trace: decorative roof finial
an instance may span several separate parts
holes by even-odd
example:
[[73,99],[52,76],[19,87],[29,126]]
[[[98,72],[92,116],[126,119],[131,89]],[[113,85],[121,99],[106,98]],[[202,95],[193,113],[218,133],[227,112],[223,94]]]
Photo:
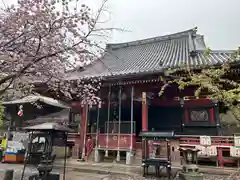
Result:
[[236,53],[236,60],[239,61],[240,59],[240,46],[239,46]]
[[195,33],[197,32],[198,28],[196,27],[194,27],[193,30]]

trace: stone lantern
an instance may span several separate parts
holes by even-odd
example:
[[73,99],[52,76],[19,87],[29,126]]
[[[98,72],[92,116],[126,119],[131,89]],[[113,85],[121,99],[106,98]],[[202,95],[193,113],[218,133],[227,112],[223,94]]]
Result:
[[179,151],[183,154],[183,158],[184,164],[197,164],[197,154],[200,150],[199,149],[187,148],[179,148]]
[[203,174],[199,173],[199,169],[197,165],[197,155],[200,150],[195,148],[179,148],[179,150],[183,155],[183,165],[182,172],[179,173],[179,179],[182,180],[188,180],[192,179],[197,180],[203,180]]

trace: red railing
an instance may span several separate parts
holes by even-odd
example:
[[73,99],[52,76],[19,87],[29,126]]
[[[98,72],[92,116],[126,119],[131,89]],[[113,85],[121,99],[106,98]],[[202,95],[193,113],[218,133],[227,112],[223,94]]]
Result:
[[[234,140],[233,141],[233,136],[211,136],[211,145],[217,146],[220,147],[228,147],[233,146]],[[180,145],[200,145],[200,136],[190,136],[192,137],[186,136],[181,136],[180,139]]]
[[[112,134],[99,134],[98,139],[98,147],[101,148],[114,150],[123,149],[135,149],[136,145],[136,136],[133,134],[120,134],[120,137],[119,134],[114,134],[110,133]],[[132,139],[132,143],[131,144],[131,139]],[[107,143],[107,139],[108,137],[108,141]],[[131,137],[132,135],[132,138]]]
[[[135,135],[127,134],[115,134],[110,133],[108,134],[98,134],[95,133],[91,134],[87,134],[86,145],[86,157],[87,159],[92,152],[95,146],[95,143],[97,143],[97,147],[102,149],[117,150],[123,150],[136,149],[136,137]],[[230,157],[230,147],[234,145],[234,137],[232,136],[212,136],[211,139],[211,146],[217,146],[217,158],[218,164],[223,167],[225,163],[232,163],[236,161],[236,158],[232,157]],[[178,136],[176,141],[180,141],[179,142],[178,146],[190,146],[195,147],[196,145],[200,145],[200,136],[187,136],[181,135],[183,136]],[[79,134],[69,134],[68,141],[75,141],[75,145],[79,150],[80,146],[79,140],[80,140]],[[138,142],[138,148],[142,149],[141,148],[141,142]],[[91,141],[88,141],[88,137],[90,136]],[[107,140],[107,136],[108,138],[108,143]],[[118,138],[120,138],[119,140],[118,142]],[[131,141],[132,138],[132,143]]]
[[[230,147],[234,145],[234,137],[232,136],[211,136],[211,146],[216,146],[217,150],[217,161],[219,166],[224,167],[224,164],[229,163],[235,163],[238,159],[238,158],[230,156]],[[179,141],[181,147],[182,146],[193,146],[200,145],[200,136],[190,136],[192,137],[186,136],[181,136]]]

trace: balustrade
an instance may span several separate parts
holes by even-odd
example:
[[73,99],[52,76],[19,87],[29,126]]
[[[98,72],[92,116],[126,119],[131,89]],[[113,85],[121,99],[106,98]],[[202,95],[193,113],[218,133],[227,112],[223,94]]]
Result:
[[[176,146],[183,147],[190,147],[199,149],[198,155],[198,159],[202,161],[211,161],[216,162],[217,165],[222,166],[226,163],[232,163],[236,164],[240,166],[240,143],[238,136],[210,136],[212,137],[204,136],[179,136],[177,141],[180,143]],[[96,143],[97,133],[87,134],[88,137],[90,135],[94,143],[92,150],[95,146],[95,142],[98,149],[120,150],[126,151],[131,149],[131,135],[132,137],[132,145],[133,145],[132,149],[135,150],[136,148],[136,136],[129,134],[123,134],[113,133],[105,134],[107,133],[101,133],[98,135],[98,139]],[[74,135],[69,133],[68,141],[75,141],[75,144],[78,144],[77,141],[79,138],[78,134]],[[138,145],[138,149],[141,148],[141,145]],[[149,146],[150,150],[148,151],[151,152],[151,147]],[[121,140],[118,142],[118,138]],[[178,149],[175,146],[174,149]],[[106,142],[108,138],[108,143]],[[140,144],[140,142],[137,143]],[[175,158],[178,159],[180,158]]]
[[[131,149],[131,144],[132,146],[133,145],[132,149],[135,149],[136,145],[136,139],[135,135],[127,134],[107,134],[109,135],[103,134],[99,134],[99,137],[98,148],[103,149],[107,149],[116,150],[120,149],[125,150]],[[133,137],[132,139],[132,145],[131,143],[131,136]],[[120,138],[119,143],[118,142],[118,138]],[[108,144],[107,142],[108,140]]]

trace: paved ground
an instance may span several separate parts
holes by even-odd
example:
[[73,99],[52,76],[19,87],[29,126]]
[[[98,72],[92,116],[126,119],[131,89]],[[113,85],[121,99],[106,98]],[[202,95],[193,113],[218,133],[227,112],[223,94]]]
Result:
[[[114,174],[109,171],[104,173],[101,170],[98,174],[98,172],[86,172],[78,171],[77,169],[69,168],[66,171],[65,180],[136,180],[134,179],[143,180],[150,180],[150,179],[154,180],[156,178],[150,178],[152,177],[147,178],[143,178],[139,175],[130,175],[118,174]],[[14,180],[20,180],[23,168],[23,165],[15,164],[1,164],[0,162],[0,179],[2,179],[4,175],[4,171],[8,169],[14,169],[14,176],[15,174]],[[26,167],[24,175],[24,180],[28,180],[28,177],[33,174],[37,173],[36,168],[32,166],[27,166],[29,167]],[[58,168],[60,167],[53,169],[53,172],[60,173],[61,175],[61,180],[63,180],[63,168]]]
[[[129,166],[124,164],[110,163],[104,163],[84,162],[80,162],[75,159],[68,159],[67,163],[67,167],[72,168],[78,171],[91,172],[109,172],[123,174],[134,175],[138,175],[142,173],[142,167],[139,165],[131,165]],[[200,166],[200,171],[204,173],[216,174],[223,175],[228,175],[240,170],[240,169],[232,168],[225,168],[209,166]],[[63,166],[63,160],[56,160],[55,165],[60,167]],[[181,170],[181,166],[172,165],[174,169],[176,169]]]
[[[65,180],[152,180],[157,179],[152,177],[145,178],[141,177],[141,169],[133,168],[135,167],[130,167],[125,165],[109,164],[95,164],[83,163],[77,162],[79,163],[71,166],[73,167],[68,166],[66,173]],[[236,169],[234,173],[234,171],[227,173],[224,174],[226,175],[213,175],[205,174],[205,180],[239,180],[240,178],[240,174]],[[21,175],[23,167],[23,165],[15,164],[1,164],[0,162],[0,179],[2,179],[4,172],[4,170],[10,169],[14,169],[15,173],[14,172],[15,176],[14,180],[20,180]],[[25,176],[24,180],[27,180],[30,175],[37,173],[36,168],[32,166],[28,166],[25,171]],[[60,173],[61,175],[61,180],[63,180],[63,167],[60,163],[54,168],[53,172]],[[160,178],[163,179],[167,179],[165,178]],[[211,170],[211,168],[207,169]]]

